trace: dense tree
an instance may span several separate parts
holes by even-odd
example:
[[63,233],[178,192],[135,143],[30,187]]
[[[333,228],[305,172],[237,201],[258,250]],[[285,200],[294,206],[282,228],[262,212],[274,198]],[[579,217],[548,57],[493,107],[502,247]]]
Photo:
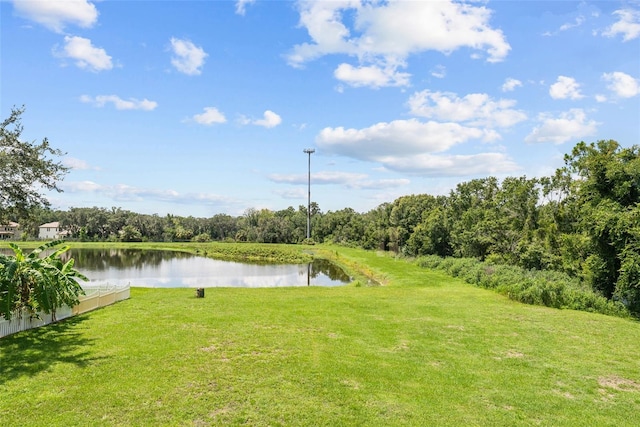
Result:
[[615,140],[602,140],[595,143],[588,144],[581,142],[565,158],[565,167],[562,172],[568,180],[576,175],[578,179],[571,179],[572,203],[576,204],[576,210],[579,214],[578,231],[584,233],[589,240],[590,246],[584,265],[583,275],[586,281],[608,298],[616,296],[640,312],[640,285],[638,281],[640,270],[640,146],[636,145],[623,149]]
[[25,218],[35,208],[50,205],[41,191],[52,190],[61,191],[57,183],[62,179],[69,170],[54,158],[63,154],[60,150],[54,149],[45,137],[40,143],[23,141],[21,137],[23,130],[21,119],[24,108],[13,108],[9,117],[0,123],[0,222],[20,217]]

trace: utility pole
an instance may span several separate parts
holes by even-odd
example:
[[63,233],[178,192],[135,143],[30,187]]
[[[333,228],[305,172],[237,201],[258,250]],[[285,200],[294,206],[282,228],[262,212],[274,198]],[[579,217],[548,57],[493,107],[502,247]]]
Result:
[[308,199],[307,222],[307,239],[310,239],[310,224],[311,212],[310,207],[311,201],[310,194],[310,162],[311,154],[315,152],[315,149],[304,149],[303,152],[307,154],[308,154]]

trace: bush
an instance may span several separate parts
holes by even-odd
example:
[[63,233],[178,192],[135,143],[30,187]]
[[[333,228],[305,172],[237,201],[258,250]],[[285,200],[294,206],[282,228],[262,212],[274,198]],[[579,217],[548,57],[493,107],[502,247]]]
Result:
[[418,258],[415,262],[421,267],[443,271],[452,276],[457,277],[471,284],[488,289],[493,289],[511,299],[527,304],[540,305],[562,309],[571,309],[625,317],[629,317],[629,310],[620,302],[612,301],[584,286],[579,280],[561,272],[542,270],[529,270],[519,267],[501,264],[497,265],[471,258],[441,258],[437,256],[431,255]]
[[[35,315],[40,311],[51,315],[54,321],[56,310],[64,305],[71,307],[79,303],[79,295],[85,293],[77,280],[89,280],[74,268],[74,258],[64,262],[60,256],[68,250],[68,245],[54,251],[54,247],[62,243],[62,241],[53,241],[37,248],[27,255],[15,243],[10,243],[14,256],[0,254],[0,316],[10,320],[13,314],[20,315],[24,309],[31,315]],[[48,250],[53,250],[52,254],[46,255],[42,254]]]

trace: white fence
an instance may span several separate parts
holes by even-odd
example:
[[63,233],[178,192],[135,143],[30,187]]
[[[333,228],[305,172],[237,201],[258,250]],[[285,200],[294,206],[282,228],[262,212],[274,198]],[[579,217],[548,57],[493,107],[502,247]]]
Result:
[[[56,312],[56,321],[112,304],[130,297],[130,286],[119,287],[108,285],[96,286],[98,287],[87,286],[83,287],[85,294],[79,297],[80,303],[72,308],[66,306],[60,307]],[[52,323],[52,315],[39,312],[39,318],[31,316],[25,312],[20,315],[14,314],[10,321],[0,317],[0,338],[14,333],[46,325]]]

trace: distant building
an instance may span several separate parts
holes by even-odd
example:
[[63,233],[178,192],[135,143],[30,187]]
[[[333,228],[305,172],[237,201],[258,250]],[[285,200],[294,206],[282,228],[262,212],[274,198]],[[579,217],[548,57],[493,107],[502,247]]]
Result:
[[59,222],[52,222],[50,223],[43,224],[39,226],[39,233],[38,237],[43,240],[58,239],[65,237],[68,233],[62,229]]
[[7,224],[0,224],[0,240],[16,240],[20,239],[21,235],[19,224],[11,221]]

